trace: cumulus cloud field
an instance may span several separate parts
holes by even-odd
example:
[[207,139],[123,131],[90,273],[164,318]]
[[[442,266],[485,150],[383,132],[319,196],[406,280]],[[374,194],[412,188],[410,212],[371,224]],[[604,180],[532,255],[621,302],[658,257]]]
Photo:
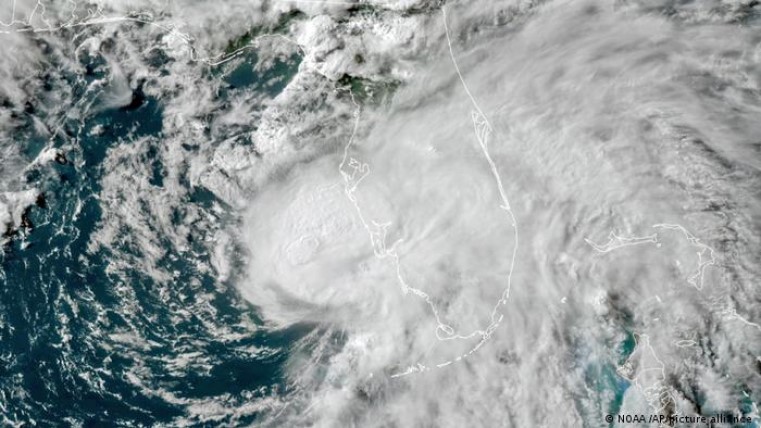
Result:
[[[50,139],[43,150],[25,166],[15,150],[14,116],[1,114],[0,228],[20,229],[22,210],[34,204],[39,188],[23,174],[52,163],[58,150],[82,150],[74,139],[55,143],[61,117],[78,118],[131,105],[139,92],[162,106],[156,135],[141,135],[141,128],[105,151],[99,200],[105,213],[88,242],[89,252],[114,249],[113,276],[135,266],[171,295],[177,275],[161,264],[172,250],[209,256],[197,265],[217,281],[199,305],[213,305],[214,293],[229,293],[257,317],[251,330],[275,332],[306,326],[310,333],[288,345],[288,357],[281,369],[288,388],[227,406],[219,396],[200,401],[162,394],[187,409],[176,425],[215,421],[233,426],[237,416],[255,413],[260,426],[611,426],[606,414],[727,415],[759,417],[761,334],[759,302],[761,79],[761,13],[751,1],[428,1],[395,2],[227,1],[218,3],[96,2],[70,10],[67,5],[15,2],[13,15],[3,18],[0,94],[13,105],[45,98],[37,127]],[[68,73],[85,73],[78,56],[102,57],[104,77],[77,93],[63,83]],[[31,75],[55,63],[56,71],[46,87]],[[258,83],[240,83],[228,75],[242,66]],[[206,207],[189,202],[200,188],[215,200]],[[155,161],[162,165],[162,185],[151,180]],[[166,65],[153,66],[158,54]]]

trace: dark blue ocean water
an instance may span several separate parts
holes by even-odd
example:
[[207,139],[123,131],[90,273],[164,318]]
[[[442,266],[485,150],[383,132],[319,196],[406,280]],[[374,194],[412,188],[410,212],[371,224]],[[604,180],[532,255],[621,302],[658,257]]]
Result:
[[[236,274],[224,281],[200,266],[210,265],[210,249],[202,238],[209,232],[200,225],[186,223],[191,207],[216,219],[222,229],[226,220],[213,208],[226,205],[207,188],[193,187],[181,171],[179,180],[187,192],[172,208],[172,223],[191,227],[187,248],[178,248],[160,227],[146,223],[165,253],[154,263],[158,270],[171,273],[171,281],[160,284],[139,266],[122,265],[127,261],[151,257],[127,238],[107,247],[91,245],[101,225],[114,215],[102,201],[109,149],[142,143],[134,161],[150,165],[148,183],[162,189],[169,173],[161,155],[166,140],[162,130],[166,112],[161,100],[146,94],[151,92],[138,84],[130,104],[85,115],[60,118],[58,133],[51,139],[37,134],[30,121],[23,122],[16,134],[22,152],[31,162],[50,142],[65,153],[66,163],[52,163],[27,170],[25,181],[44,192],[45,200],[27,214],[34,227],[20,231],[0,253],[0,425],[28,422],[39,426],[143,426],[188,424],[194,426],[253,425],[264,416],[256,411],[242,413],[235,411],[257,401],[286,396],[293,388],[286,378],[286,364],[294,352],[309,352],[295,345],[317,328],[307,324],[279,330],[269,329],[257,315],[257,308],[242,299],[235,288]],[[629,358],[637,345],[632,331],[622,329],[619,342],[590,345],[597,339],[578,340],[574,357],[582,382],[576,402],[586,421],[601,421],[604,414],[618,414],[631,384],[615,370]],[[295,73],[301,59],[296,54],[257,73],[252,67],[260,60],[253,50],[219,66],[205,69],[206,84],[213,85],[221,110],[233,98],[257,99],[277,96]],[[85,74],[64,76],[74,99],[97,102],[98,93],[86,90],[92,82],[105,77],[103,58],[85,58]],[[251,144],[245,136],[251,129],[234,128],[198,144],[216,144],[220,140],[234,139],[241,144]],[[596,355],[593,348],[615,349],[612,355]],[[752,401],[746,400],[741,411],[751,413]],[[157,57],[153,65],[160,70],[166,58]],[[125,227],[117,232],[128,238],[133,231]],[[103,133],[88,132],[101,126]],[[243,261],[231,260],[234,267]]]
[[[130,105],[107,110],[79,119],[64,119],[53,145],[64,148],[66,164],[54,163],[28,171],[26,180],[45,193],[44,207],[34,207],[27,214],[34,227],[19,232],[0,253],[0,405],[1,425],[26,421],[42,426],[124,426],[170,424],[189,416],[188,407],[196,403],[217,402],[230,409],[281,392],[286,388],[283,364],[288,359],[292,344],[313,329],[306,325],[278,331],[263,328],[255,308],[243,302],[231,282],[220,284],[213,274],[198,268],[199,261],[208,263],[208,249],[199,242],[189,242],[191,251],[181,251],[159,236],[167,251],[156,266],[174,274],[171,284],[159,286],[141,269],[126,267],[115,272],[111,262],[126,255],[141,257],[140,250],[126,243],[90,251],[88,245],[102,220],[110,215],[99,199],[107,150],[122,144],[132,144],[138,138],[150,137],[149,149],[142,156],[152,165],[150,183],[161,188],[166,171],[157,153],[162,141],[163,106],[160,101],[147,96],[138,88]],[[220,97],[234,91],[265,90],[271,96],[280,91],[299,62],[279,63],[263,77],[251,71],[257,56],[251,55],[212,72],[223,75]],[[188,189],[188,197],[177,207],[175,221],[181,223],[184,204],[208,210],[216,198],[210,191],[200,188]],[[48,141],[27,128],[19,142],[31,160]],[[87,82],[100,77],[95,72],[88,76],[70,76],[74,91],[84,96]],[[235,416],[236,424],[254,423],[260,415],[253,413]],[[214,422],[189,421],[197,425],[211,425],[234,418],[223,414]],[[283,77],[263,89],[256,85],[271,80],[273,73]],[[96,136],[86,132],[99,124],[105,130]],[[206,310],[194,312],[202,304]]]

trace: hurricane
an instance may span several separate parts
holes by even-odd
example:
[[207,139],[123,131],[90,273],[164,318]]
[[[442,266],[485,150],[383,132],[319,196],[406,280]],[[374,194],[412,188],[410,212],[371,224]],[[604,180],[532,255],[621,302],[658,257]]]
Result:
[[14,0],[0,7],[0,324],[0,422],[3,426],[510,427],[758,427],[761,381],[761,3],[749,0],[223,0],[218,2]]

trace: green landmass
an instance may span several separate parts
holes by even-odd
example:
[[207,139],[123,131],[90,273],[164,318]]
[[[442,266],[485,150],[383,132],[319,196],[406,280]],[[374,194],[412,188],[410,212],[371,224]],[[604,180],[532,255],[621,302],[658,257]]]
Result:
[[362,104],[379,105],[388,102],[400,85],[400,82],[396,80],[384,81],[375,81],[370,79],[348,75],[342,76],[337,82],[337,88],[350,92],[353,96],[354,100]]
[[290,23],[297,19],[301,19],[306,16],[304,13],[298,10],[293,10],[281,16],[280,17],[277,22],[271,25],[253,27],[245,33],[238,37],[229,41],[227,46],[225,49],[225,54],[230,54],[251,44],[252,41],[258,36],[266,34],[282,34],[286,32]]

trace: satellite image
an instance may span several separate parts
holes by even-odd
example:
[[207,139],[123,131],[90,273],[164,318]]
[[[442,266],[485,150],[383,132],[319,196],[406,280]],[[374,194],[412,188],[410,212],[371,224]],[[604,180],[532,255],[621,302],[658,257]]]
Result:
[[539,427],[761,427],[761,2],[754,0],[2,0],[0,16],[0,427],[375,427],[381,428]]

